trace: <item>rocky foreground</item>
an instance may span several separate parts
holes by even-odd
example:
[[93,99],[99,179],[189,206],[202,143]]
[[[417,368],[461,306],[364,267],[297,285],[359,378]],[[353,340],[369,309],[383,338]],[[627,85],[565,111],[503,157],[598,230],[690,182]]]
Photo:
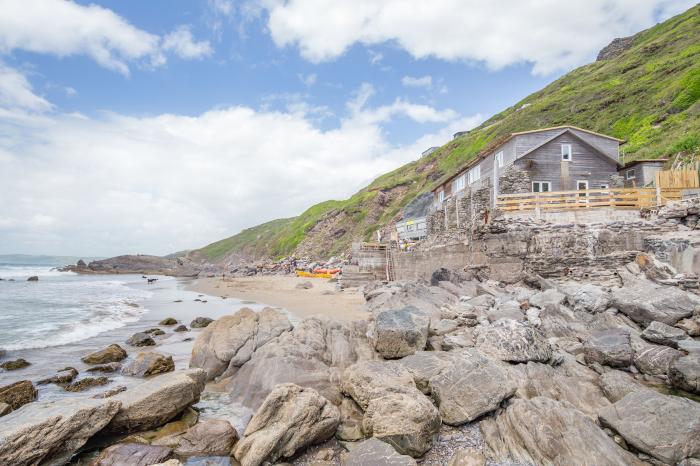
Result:
[[[127,390],[58,402],[32,401],[33,384],[0,389],[0,400],[12,411],[0,420],[0,465],[64,464],[77,454],[82,464],[177,465],[204,456],[219,464],[263,465],[288,461],[294,464],[397,465],[433,464],[468,465],[700,465],[700,297],[693,292],[665,284],[672,270],[643,254],[618,273],[624,285],[610,289],[588,283],[553,283],[534,275],[516,286],[478,280],[464,273],[440,269],[430,284],[397,282],[366,287],[366,306],[373,316],[369,321],[340,322],[321,317],[308,318],[293,326],[284,314],[269,308],[259,312],[244,309],[209,324],[195,340],[189,370],[173,371],[166,359],[141,354],[125,366],[145,382]],[[224,420],[198,420],[195,405],[208,381],[227,391],[234,406],[242,405],[255,413],[241,433]],[[105,366],[125,359],[118,345],[86,357],[83,361]],[[97,448],[100,452],[87,457],[84,452]]]

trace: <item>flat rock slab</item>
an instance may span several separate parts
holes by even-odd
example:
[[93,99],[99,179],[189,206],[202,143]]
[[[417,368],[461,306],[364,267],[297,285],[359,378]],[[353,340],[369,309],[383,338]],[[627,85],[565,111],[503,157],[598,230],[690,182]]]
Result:
[[644,329],[641,336],[645,339],[651,342],[675,348],[678,348],[678,342],[689,338],[685,331],[679,328],[668,325],[662,322],[654,321]]
[[179,456],[229,456],[235,443],[238,439],[237,432],[229,422],[225,420],[212,419],[198,422],[185,433],[179,440],[178,445],[175,451]]
[[633,350],[632,350],[629,330],[621,328],[612,329],[595,332],[584,342],[584,355],[586,363],[590,364],[595,363],[612,367],[629,367],[632,362]]
[[640,390],[631,392],[609,407],[603,409],[598,413],[601,423],[614,429],[631,445],[637,449],[669,464],[674,464],[688,457],[700,458],[700,404],[684,398],[666,395],[650,390]]
[[200,394],[204,388],[206,373],[199,369],[172,372],[157,376],[108,399],[118,401],[122,406],[106,428],[107,432],[118,433],[126,433],[152,429],[168,422],[189,406],[199,401]]
[[611,304],[634,321],[644,326],[656,321],[671,325],[675,325],[678,321],[691,315],[700,305],[700,298],[684,291],[676,287],[659,285],[647,280],[634,280],[630,283],[626,283],[624,287],[613,290],[612,294],[613,298]]
[[400,361],[413,375],[418,386],[423,392],[431,395],[438,405],[440,414],[443,422],[450,425],[459,425],[473,420],[497,408],[501,402],[515,393],[516,386],[500,363],[490,360],[474,349],[467,349],[456,352],[422,352],[405,358]]
[[37,402],[31,403],[3,417],[0,421],[0,464],[18,466],[41,464],[65,464],[77,450],[85,444],[88,439],[107,425],[120,408],[120,402],[112,399],[97,400],[86,398],[73,398],[57,401]]
[[633,361],[636,368],[644,374],[656,376],[663,376],[667,375],[671,364],[677,359],[682,356],[682,352],[667,346],[655,345],[649,344],[635,349]]
[[496,457],[503,460],[510,459],[528,464],[564,466],[569,465],[594,466],[640,466],[644,464],[633,455],[620,447],[592,420],[566,402],[556,401],[546,397],[536,397],[529,400],[514,399],[509,406],[494,419],[485,419],[480,425],[485,440]]
[[475,344],[476,348],[486,355],[503,361],[520,363],[529,361],[542,362],[548,361],[552,355],[552,349],[545,336],[541,331],[527,324],[510,319],[498,321],[488,326],[476,327]]
[[407,455],[401,455],[389,444],[375,438],[371,438],[360,442],[350,447],[350,451],[343,463],[346,466],[366,466],[370,465],[377,466],[417,466],[416,460]]
[[99,456],[91,466],[149,466],[166,461],[172,458],[173,454],[172,449],[161,446],[155,446],[136,443],[121,443],[109,447],[102,451]]

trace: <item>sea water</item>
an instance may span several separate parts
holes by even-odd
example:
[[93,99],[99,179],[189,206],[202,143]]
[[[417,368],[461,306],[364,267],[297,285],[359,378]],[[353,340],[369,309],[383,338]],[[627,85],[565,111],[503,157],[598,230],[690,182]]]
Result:
[[[13,350],[44,348],[78,342],[124,326],[131,322],[136,322],[147,311],[141,304],[154,294],[147,289],[132,286],[139,284],[140,276],[126,275],[81,275],[70,272],[58,272],[53,264],[24,264],[0,262],[0,343],[0,349]],[[38,276],[40,281],[26,281],[29,276]]]

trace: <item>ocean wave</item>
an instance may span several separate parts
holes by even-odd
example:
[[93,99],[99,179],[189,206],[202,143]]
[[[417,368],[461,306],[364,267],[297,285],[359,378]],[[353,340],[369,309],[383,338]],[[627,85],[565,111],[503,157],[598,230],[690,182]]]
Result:
[[63,321],[45,322],[22,331],[22,339],[14,343],[4,344],[2,348],[9,351],[53,347],[78,342],[98,335],[102,333],[126,326],[128,323],[136,321],[149,310],[141,307],[135,307],[129,304],[130,300],[125,300],[121,302],[104,306],[91,314],[71,322]]
[[77,275],[73,272],[60,272],[55,267],[43,266],[22,266],[0,265],[0,278],[7,279],[25,279],[31,276],[48,277],[66,276]]

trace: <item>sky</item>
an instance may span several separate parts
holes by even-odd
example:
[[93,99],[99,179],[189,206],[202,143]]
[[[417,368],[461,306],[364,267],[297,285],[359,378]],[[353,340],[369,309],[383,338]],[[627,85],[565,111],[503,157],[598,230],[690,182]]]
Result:
[[162,254],[197,248],[270,219],[295,216],[317,202],[348,197],[377,176],[418,158],[424,149],[448,142],[454,132],[470,129],[576,67],[594,60],[598,51],[615,37],[627,36],[692,7],[696,0],[429,0],[114,0],[108,1],[0,0],[0,253],[103,256],[131,253]]

